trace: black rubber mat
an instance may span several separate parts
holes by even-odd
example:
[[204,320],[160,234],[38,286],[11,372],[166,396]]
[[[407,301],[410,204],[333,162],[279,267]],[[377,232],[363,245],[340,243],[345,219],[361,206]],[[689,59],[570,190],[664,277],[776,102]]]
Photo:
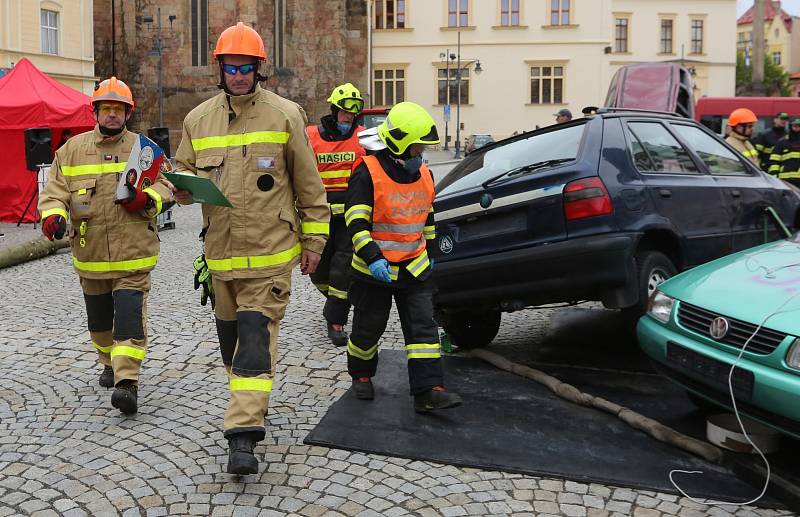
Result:
[[[684,490],[694,496],[734,501],[746,500],[759,491],[738,479],[729,469],[703,461],[678,449],[655,440],[610,415],[563,401],[537,383],[497,369],[481,361],[449,356],[444,361],[447,387],[463,396],[463,407],[422,415],[415,413],[408,390],[405,354],[399,351],[381,351],[378,372],[374,380],[376,395],[375,401],[360,401],[349,391],[334,403],[318,425],[303,441],[308,444],[491,470],[496,470],[676,493],[667,476],[671,469],[704,471],[703,476],[676,476]],[[632,374],[627,383],[636,385],[638,391],[645,389],[647,383],[664,381],[656,376]],[[661,411],[673,411],[671,402],[662,410],[649,409],[650,417]]]

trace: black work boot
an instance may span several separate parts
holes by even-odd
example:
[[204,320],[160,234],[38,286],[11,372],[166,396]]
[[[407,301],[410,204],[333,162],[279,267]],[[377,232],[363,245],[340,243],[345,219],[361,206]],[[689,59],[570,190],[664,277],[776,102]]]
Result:
[[460,396],[454,393],[446,391],[444,387],[440,386],[435,386],[429,390],[420,394],[414,395],[414,408],[416,412],[421,413],[428,412],[434,410],[444,409],[456,407],[462,405],[462,400]]
[[246,432],[232,435],[228,438],[229,444],[229,461],[227,467],[227,473],[242,475],[254,474],[258,472],[258,462],[253,452],[256,440],[252,433]]
[[328,322],[327,327],[328,332],[328,336],[334,346],[346,346],[348,339],[348,334],[344,330],[343,325]]
[[114,374],[112,366],[108,365],[105,365],[103,370],[99,377],[98,382],[101,387],[110,388],[114,386]]
[[132,414],[136,413],[138,408],[137,401],[138,395],[137,397],[138,388],[137,384],[130,380],[125,379],[119,382],[116,386],[111,398],[111,402],[112,406],[118,409],[125,414]]
[[369,377],[362,377],[360,378],[354,378],[352,382],[352,387],[354,392],[357,399],[368,400],[374,399],[374,390],[373,386]]

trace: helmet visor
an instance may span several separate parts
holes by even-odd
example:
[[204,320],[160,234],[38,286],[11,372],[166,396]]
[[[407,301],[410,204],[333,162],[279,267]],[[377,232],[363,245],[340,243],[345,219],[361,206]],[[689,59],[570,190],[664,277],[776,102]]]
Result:
[[337,106],[341,109],[347,112],[352,113],[358,113],[362,111],[364,104],[363,99],[349,98],[338,100]]

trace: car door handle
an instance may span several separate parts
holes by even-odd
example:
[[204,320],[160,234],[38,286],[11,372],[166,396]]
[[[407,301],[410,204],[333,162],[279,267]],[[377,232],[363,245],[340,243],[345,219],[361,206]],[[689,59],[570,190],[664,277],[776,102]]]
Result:
[[661,197],[666,198],[671,198],[672,194],[672,192],[668,189],[659,189],[658,192]]
[[731,190],[730,193],[732,197],[737,198],[741,197],[741,195],[740,191],[736,190]]

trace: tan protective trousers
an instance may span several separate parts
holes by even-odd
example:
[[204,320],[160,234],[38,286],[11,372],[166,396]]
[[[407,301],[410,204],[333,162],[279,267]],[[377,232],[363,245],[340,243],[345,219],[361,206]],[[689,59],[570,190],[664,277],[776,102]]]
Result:
[[130,380],[138,383],[140,369],[147,350],[146,304],[150,286],[150,273],[146,272],[115,279],[92,279],[80,277],[80,282],[84,295],[88,320],[88,327],[93,346],[97,349],[99,363],[113,366],[115,385],[123,380]]
[[239,279],[224,281],[212,276],[212,281],[215,298],[215,313],[221,353],[229,378],[230,399],[224,420],[225,437],[244,432],[253,432],[259,435],[259,440],[263,439],[265,432],[264,419],[266,415],[277,363],[277,341],[280,323],[290,298],[291,272],[276,277]]

